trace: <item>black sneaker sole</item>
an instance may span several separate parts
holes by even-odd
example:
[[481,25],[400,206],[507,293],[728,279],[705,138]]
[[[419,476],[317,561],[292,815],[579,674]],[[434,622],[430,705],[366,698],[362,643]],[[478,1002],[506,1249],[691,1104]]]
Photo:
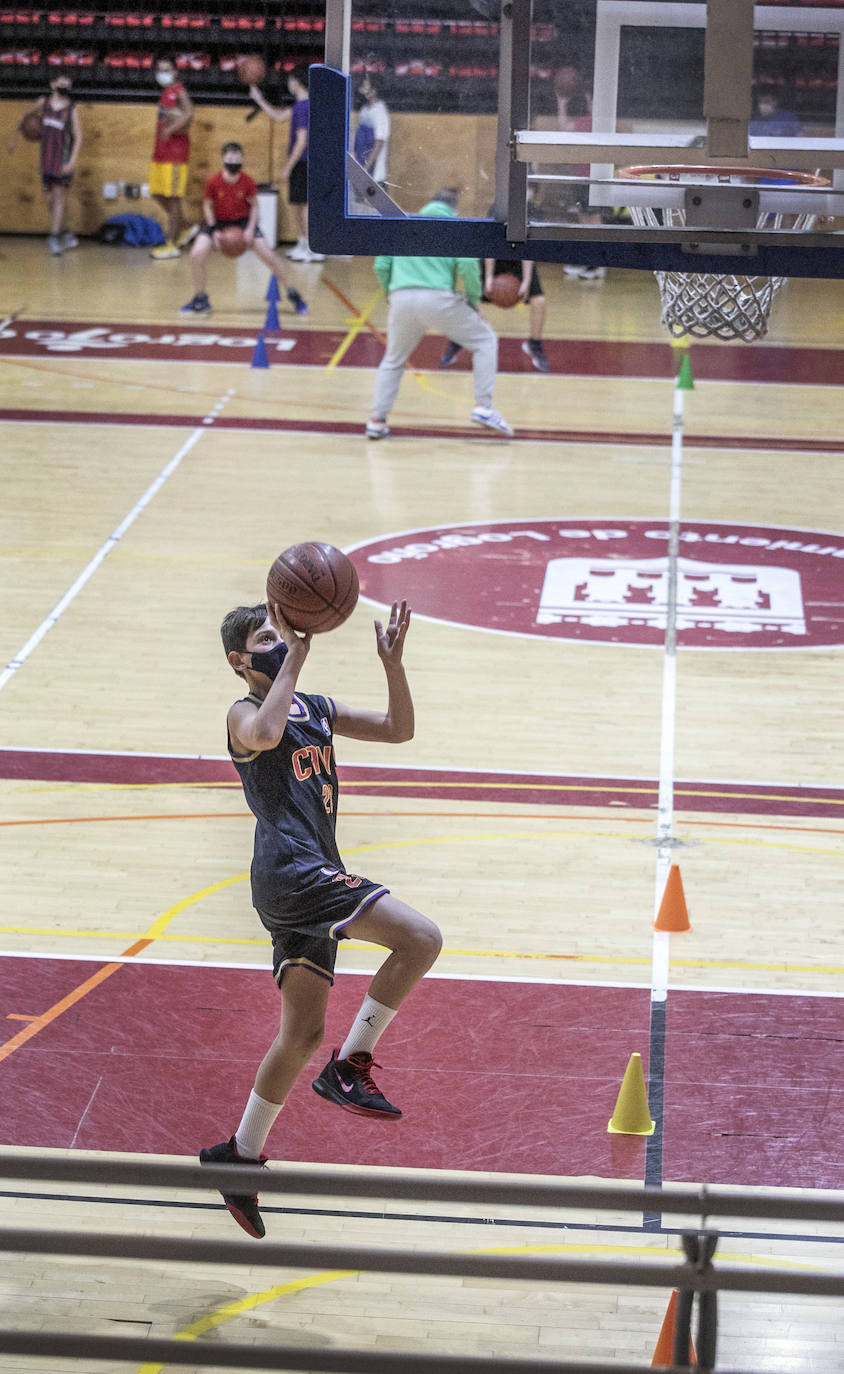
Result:
[[315,1092],[326,1100],[349,1112],[366,1117],[376,1117],[383,1120],[397,1120],[401,1118],[402,1114],[400,1110],[385,1111],[378,1108],[364,1107],[351,1102],[320,1079],[316,1079],[311,1083]]
[[265,1228],[259,1215],[254,1223],[238,1206],[235,1198],[223,1196],[223,1200],[228,1211],[240,1226],[251,1236],[258,1239],[265,1238]]

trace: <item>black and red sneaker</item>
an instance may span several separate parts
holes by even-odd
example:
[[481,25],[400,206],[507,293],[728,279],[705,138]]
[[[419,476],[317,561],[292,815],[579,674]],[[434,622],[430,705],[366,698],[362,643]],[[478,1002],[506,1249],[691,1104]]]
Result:
[[376,1085],[371,1075],[371,1069],[378,1066],[368,1052],[357,1052],[342,1060],[337,1060],[337,1050],[333,1050],[330,1060],[320,1075],[312,1082],[312,1086],[318,1094],[346,1110],[357,1114],[395,1120],[401,1117],[401,1111],[387,1100]]
[[[265,1228],[258,1206],[258,1197],[244,1194],[221,1194],[228,1210],[241,1227],[254,1238],[264,1238]],[[256,1160],[245,1158],[239,1155],[234,1136],[229,1141],[201,1150],[199,1156],[201,1165],[247,1164],[265,1164],[268,1157],[262,1156]]]

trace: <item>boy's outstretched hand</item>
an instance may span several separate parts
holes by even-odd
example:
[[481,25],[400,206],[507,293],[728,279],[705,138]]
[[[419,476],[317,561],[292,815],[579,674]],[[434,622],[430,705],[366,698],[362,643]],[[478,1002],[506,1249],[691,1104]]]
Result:
[[392,605],[388,624],[385,630],[380,620],[374,622],[378,654],[385,666],[401,663],[404,641],[411,621],[411,611],[404,599],[401,603],[395,602]]
[[268,615],[271,622],[279,632],[284,643],[287,647],[288,653],[295,648],[300,648],[303,660],[309,650],[312,636],[310,632],[296,632],[285,619],[279,605],[271,602],[268,605]]

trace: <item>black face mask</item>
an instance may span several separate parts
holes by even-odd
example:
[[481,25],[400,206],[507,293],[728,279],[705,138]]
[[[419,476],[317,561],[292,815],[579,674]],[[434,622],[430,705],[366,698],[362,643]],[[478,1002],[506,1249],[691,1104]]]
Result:
[[280,670],[288,651],[286,646],[283,642],[279,642],[272,649],[263,651],[252,651],[252,670],[259,672],[274,680]]
[[242,162],[234,162],[224,161],[223,164],[224,168],[229,174],[236,175],[241,172],[243,166]]

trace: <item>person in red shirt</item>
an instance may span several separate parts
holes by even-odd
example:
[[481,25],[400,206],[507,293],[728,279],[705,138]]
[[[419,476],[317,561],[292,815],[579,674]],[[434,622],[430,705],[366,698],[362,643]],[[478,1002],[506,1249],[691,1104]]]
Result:
[[190,128],[194,115],[193,105],[182,83],[178,80],[175,63],[169,56],[160,55],[155,62],[155,80],[162,89],[158,107],[153,158],[149,171],[149,194],[165,212],[167,241],[151,251],[151,256],[157,260],[179,257],[179,249],[190,243],[197,233],[197,226],[186,226],[182,203],[187,184],[187,169],[190,152]]
[[228,226],[235,225],[242,229],[245,242],[285,287],[287,296],[297,314],[307,313],[307,304],[290,282],[288,268],[266,242],[257,223],[258,213],[257,184],[243,170],[243,148],[238,142],[227,142],[222,149],[222,169],[208,178],[204,187],[203,210],[204,220],[190,254],[190,263],[195,294],[181,310],[181,314],[200,314],[209,312],[212,308],[207,292],[207,259],[210,252],[220,248],[220,232]]

